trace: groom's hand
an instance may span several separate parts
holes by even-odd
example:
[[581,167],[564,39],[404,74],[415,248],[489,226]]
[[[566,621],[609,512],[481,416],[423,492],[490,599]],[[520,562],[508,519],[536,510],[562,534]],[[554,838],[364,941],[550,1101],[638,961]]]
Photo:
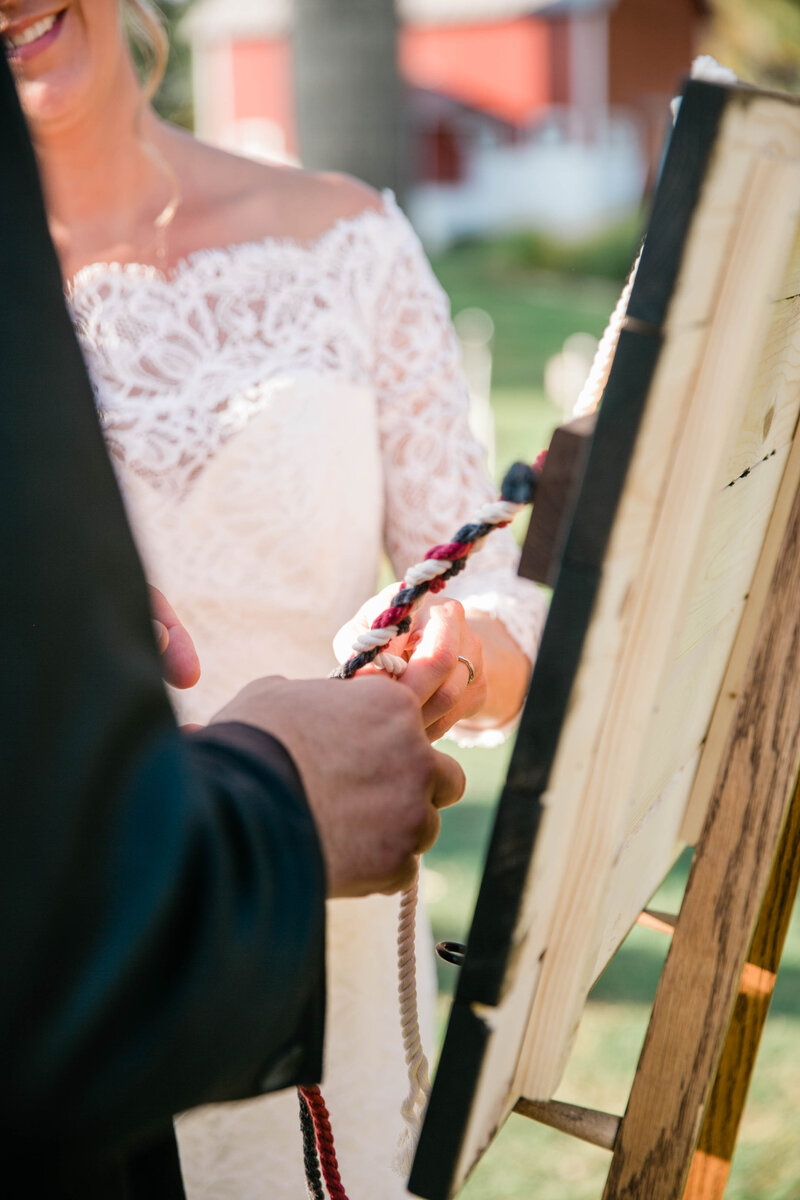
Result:
[[174,687],[184,689],[192,687],[200,677],[200,664],[191,638],[165,597],[157,588],[149,584],[149,593],[152,618],[157,647],[162,656],[162,673],[166,682]]
[[413,879],[417,856],[433,844],[440,829],[439,809],[457,801],[464,791],[464,774],[454,759],[432,749],[427,739],[418,703],[409,690],[386,679],[373,676],[348,681],[261,679],[247,686],[213,721],[239,721],[265,729],[283,744],[298,767],[316,823],[325,861],[329,896],[352,896],[399,891]]

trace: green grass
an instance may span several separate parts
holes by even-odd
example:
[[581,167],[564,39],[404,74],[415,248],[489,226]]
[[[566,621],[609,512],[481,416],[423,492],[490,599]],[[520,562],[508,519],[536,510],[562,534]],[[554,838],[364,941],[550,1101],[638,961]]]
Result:
[[495,327],[493,382],[496,388],[541,390],[545,363],[550,356],[560,350],[566,337],[578,330],[600,336],[619,294],[619,284],[613,281],[512,268],[505,253],[500,253],[496,244],[467,243],[452,250],[446,255],[434,260],[434,268],[450,297],[454,312],[475,306],[485,309],[493,319]]
[[[493,396],[497,422],[498,468],[517,457],[530,458],[544,445],[560,416],[543,395],[540,378],[544,363],[569,333],[582,330],[599,334],[617,297],[619,285],[532,276],[524,271],[501,274],[494,250],[472,245],[460,248],[435,264],[456,310],[475,304],[488,310],[495,321],[496,385]],[[794,915],[726,1194],[727,1200],[797,1200],[800,1195],[800,1140],[796,1133],[796,1113],[800,1107],[800,923]],[[668,943],[662,935],[635,928],[593,990],[558,1097],[611,1111],[623,1112]],[[462,1191],[463,1200],[600,1200],[610,1155],[512,1115]],[[466,940],[492,821],[493,806],[501,788],[510,751],[509,745],[494,751],[455,750],[467,771],[468,791],[462,803],[444,814],[441,839],[426,857],[427,887],[436,939]],[[654,899],[654,906],[677,912],[689,867],[689,856],[685,854]],[[458,968],[439,965],[441,1034]]]
[[610,227],[588,237],[566,240],[533,230],[516,232],[497,239],[492,244],[493,258],[509,272],[540,270],[554,271],[566,276],[611,278],[619,284],[626,278],[641,239],[643,220],[641,213],[633,212],[626,218]]

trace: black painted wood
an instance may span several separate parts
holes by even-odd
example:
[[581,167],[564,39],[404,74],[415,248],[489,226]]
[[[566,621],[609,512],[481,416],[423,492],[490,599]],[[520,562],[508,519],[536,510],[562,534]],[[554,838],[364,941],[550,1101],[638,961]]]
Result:
[[552,588],[556,580],[564,544],[571,522],[596,422],[596,414],[592,413],[575,419],[555,430],[548,449],[520,559],[519,575]]
[[639,267],[627,310],[629,316],[657,329],[663,324],[679,268],[686,235],[701,189],[712,146],[726,105],[730,101],[731,89],[699,81],[688,81],[684,90],[679,117],[669,139],[660,177],[654,198],[642,260]]
[[523,891],[538,828],[539,798],[546,789],[601,577],[602,561],[661,343],[657,335],[622,332],[570,529],[505,786],[499,805],[456,997],[458,1002],[497,1005],[509,981],[508,970]]
[[426,1115],[426,1122],[435,1133],[420,1140],[408,1186],[412,1193],[442,1200],[451,1193],[453,1169],[460,1155],[471,1104],[488,1038],[486,1027],[467,1007],[453,1009],[440,1059],[437,1076]]
[[514,933],[541,816],[541,796],[546,789],[602,574],[603,559],[661,347],[661,329],[673,290],[690,225],[725,105],[738,90],[694,82],[687,84],[679,118],[668,145],[641,260],[628,309],[631,324],[621,333],[568,533],[549,612],[505,786],[501,794],[468,944],[440,1063],[409,1186],[412,1192],[429,1200],[448,1200],[467,1122],[489,1035],[470,1007],[475,1003],[497,1006],[510,982],[514,956]]

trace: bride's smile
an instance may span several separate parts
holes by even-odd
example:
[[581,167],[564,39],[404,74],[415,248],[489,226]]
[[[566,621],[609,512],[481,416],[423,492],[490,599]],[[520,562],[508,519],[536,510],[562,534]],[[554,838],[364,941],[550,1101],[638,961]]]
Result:
[[22,102],[35,139],[85,118],[87,111],[108,105],[112,100],[115,81],[120,79],[122,42],[120,38],[118,5],[105,0],[49,0],[0,0],[0,29],[4,51],[14,73]]
[[7,56],[13,62],[27,61],[49,47],[59,35],[66,10],[62,9],[56,12],[38,18],[32,17],[19,22],[10,23],[3,31],[3,41]]

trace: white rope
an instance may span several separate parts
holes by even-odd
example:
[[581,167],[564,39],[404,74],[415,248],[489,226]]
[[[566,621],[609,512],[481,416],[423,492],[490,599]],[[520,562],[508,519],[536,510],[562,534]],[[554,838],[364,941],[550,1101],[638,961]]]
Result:
[[453,566],[452,560],[430,558],[409,568],[405,575],[404,582],[409,587],[415,587],[423,582],[427,582],[443,574]]
[[499,499],[487,503],[479,510],[474,519],[474,524],[486,524],[495,525],[509,523],[526,505]]
[[385,645],[398,635],[398,625],[391,625],[381,628],[371,628],[360,633],[354,640],[352,652],[357,653]]
[[385,651],[378,655],[374,661],[376,665],[385,670],[391,675],[398,678],[405,672],[408,664],[404,658],[397,656]]
[[402,1035],[410,1089],[401,1107],[401,1114],[405,1122],[405,1128],[398,1143],[395,1164],[396,1170],[405,1178],[409,1176],[425,1109],[430,1093],[429,1066],[422,1045],[419,1025],[416,980],[415,923],[419,874],[412,884],[401,896],[398,930],[398,991]]
[[[573,409],[573,416],[581,416],[595,411],[599,405],[610,373],[611,366],[625,319],[629,301],[642,253],[640,250],[599,344],[588,376]],[[729,84],[738,82],[735,72],[719,64],[710,54],[696,57],[691,66],[691,78],[709,83]],[[677,97],[670,103],[674,122],[677,118],[681,98]]]
[[621,332],[624,325],[628,304],[641,257],[640,250],[606,329],[598,345],[589,374],[574,406],[573,413],[575,417],[594,412],[598,407],[606,385]]

